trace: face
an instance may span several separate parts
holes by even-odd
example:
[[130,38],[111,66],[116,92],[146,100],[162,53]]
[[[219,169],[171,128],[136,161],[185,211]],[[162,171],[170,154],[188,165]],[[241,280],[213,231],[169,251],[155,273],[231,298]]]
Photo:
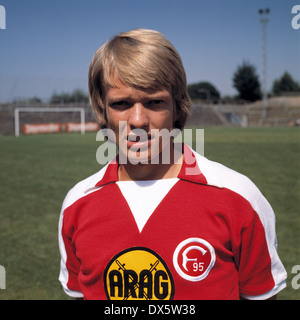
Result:
[[141,90],[126,86],[115,80],[117,87],[110,87],[106,92],[105,104],[108,127],[113,130],[116,136],[116,141],[120,154],[128,158],[131,163],[154,163],[165,148],[170,145],[170,136],[166,137],[161,134],[161,130],[166,128],[169,133],[173,128],[174,118],[174,104],[172,96],[169,90],[162,88],[158,90],[149,89],[145,90]]

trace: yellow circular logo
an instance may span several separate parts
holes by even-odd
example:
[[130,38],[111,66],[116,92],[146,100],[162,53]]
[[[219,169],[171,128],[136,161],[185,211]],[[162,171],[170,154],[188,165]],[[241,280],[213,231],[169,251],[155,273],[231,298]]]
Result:
[[174,283],[172,275],[163,259],[154,251],[144,247],[134,247],[122,251],[112,258],[106,267],[104,273],[104,284],[106,296],[110,300],[172,300],[175,292],[174,287]]

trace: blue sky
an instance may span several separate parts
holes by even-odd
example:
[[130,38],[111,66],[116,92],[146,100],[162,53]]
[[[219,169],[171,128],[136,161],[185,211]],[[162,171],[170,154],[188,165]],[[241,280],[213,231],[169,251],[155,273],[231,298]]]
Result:
[[54,93],[70,92],[76,88],[80,88],[87,92],[87,77],[89,64],[94,53],[100,45],[117,33],[136,28],[148,28],[160,31],[174,44],[181,56],[186,70],[188,82],[209,81],[224,95],[237,93],[232,86],[232,77],[237,67],[244,61],[248,61],[255,66],[262,82],[262,27],[259,21],[258,9],[267,7],[271,9],[267,32],[268,64],[268,87],[287,70],[300,83],[300,30],[294,30],[291,25],[292,15],[291,10],[294,5],[300,4],[299,0],[139,0],[0,0],[0,4],[6,8],[6,30],[0,30],[0,103],[22,98],[37,96],[46,100]]

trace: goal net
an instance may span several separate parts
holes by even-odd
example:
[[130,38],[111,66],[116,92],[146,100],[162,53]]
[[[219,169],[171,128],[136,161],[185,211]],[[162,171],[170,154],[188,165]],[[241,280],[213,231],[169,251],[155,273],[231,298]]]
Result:
[[[81,134],[84,134],[86,125],[85,122],[85,109],[83,108],[74,108],[71,107],[67,108],[16,108],[14,112],[15,131],[15,135],[17,138],[20,134],[21,128],[21,123],[20,119],[22,113],[43,113],[78,113],[80,117],[80,128]],[[47,132],[47,127],[49,131],[49,132],[58,131],[60,131],[55,129],[62,125],[60,124],[62,123],[49,123],[50,121],[49,120],[47,124],[40,124],[40,128],[44,129],[44,132]],[[32,130],[32,133],[34,133],[34,125],[33,127],[32,127],[28,131]]]

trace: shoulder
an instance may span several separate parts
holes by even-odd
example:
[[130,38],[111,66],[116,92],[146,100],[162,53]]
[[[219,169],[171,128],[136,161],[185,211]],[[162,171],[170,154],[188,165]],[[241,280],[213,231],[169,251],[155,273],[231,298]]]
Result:
[[255,184],[250,178],[243,174],[221,164],[217,162],[207,160],[211,163],[210,164],[221,183],[223,187],[229,189],[234,192],[237,193],[246,199],[251,202],[255,201],[256,198],[262,196],[262,194],[258,188]]
[[195,154],[199,168],[205,177],[208,185],[215,186],[219,188],[225,188],[244,198],[247,202],[248,201],[254,210],[259,216],[263,223],[263,224],[267,224],[267,221],[274,220],[274,214],[272,209],[269,203],[266,199],[262,193],[252,180],[248,177],[224,165],[214,161],[212,161],[198,154]]
[[106,171],[108,165],[107,165],[97,172],[74,185],[68,192],[63,202],[62,208],[62,212],[63,211],[74,203],[78,200],[84,197],[97,190],[99,190],[100,189],[96,187],[97,182],[101,180],[103,177]]
[[250,199],[260,194],[260,191],[252,181],[252,180],[243,174],[236,171],[222,164],[208,159],[196,153],[195,154],[197,163],[202,173],[205,177],[208,185],[215,186],[221,188],[226,188],[238,193],[248,199]]

